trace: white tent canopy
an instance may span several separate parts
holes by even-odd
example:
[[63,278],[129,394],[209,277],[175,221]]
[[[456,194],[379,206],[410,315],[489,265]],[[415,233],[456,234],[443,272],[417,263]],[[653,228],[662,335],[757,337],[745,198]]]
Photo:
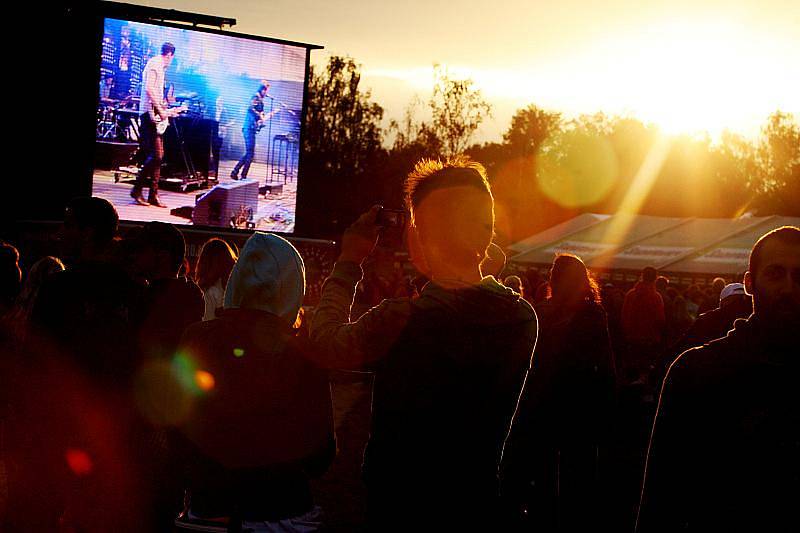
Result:
[[800,226],[800,218],[774,216],[731,219],[677,218],[625,214],[608,215],[584,214],[511,245],[509,249],[517,254],[510,257],[510,262],[522,266],[549,266],[557,253],[572,253],[582,258],[588,267],[597,270],[639,271],[646,266],[652,266],[663,272],[678,274],[705,275],[738,275],[746,270],[750,250],[759,237],[770,230],[785,225]]

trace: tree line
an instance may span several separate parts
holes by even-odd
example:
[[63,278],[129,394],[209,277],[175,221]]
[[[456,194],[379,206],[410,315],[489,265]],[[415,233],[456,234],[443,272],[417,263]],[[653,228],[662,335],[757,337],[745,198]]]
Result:
[[[658,216],[735,217],[743,214],[800,216],[800,126],[792,115],[778,110],[768,117],[756,140],[726,131],[716,143],[707,136],[663,136],[656,127],[632,117],[610,116],[600,113],[567,118],[561,113],[531,104],[515,112],[501,142],[472,143],[473,136],[492,108],[470,79],[456,79],[443,68],[435,65],[432,95],[426,103],[415,98],[402,117],[383,128],[384,109],[362,85],[359,66],[351,57],[331,56],[325,68],[312,68],[309,81],[308,108],[303,150],[303,200],[297,220],[308,234],[334,238],[363,210],[377,202],[392,208],[402,206],[402,181],[414,162],[422,157],[440,157],[464,152],[486,165],[496,201],[498,242],[505,245],[583,212],[615,213],[626,209]],[[427,108],[427,120],[418,118],[420,107]]]

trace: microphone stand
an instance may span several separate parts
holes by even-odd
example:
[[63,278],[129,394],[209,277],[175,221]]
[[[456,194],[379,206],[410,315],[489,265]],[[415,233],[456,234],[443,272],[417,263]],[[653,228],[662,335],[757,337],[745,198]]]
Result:
[[[272,142],[271,127],[273,118],[272,114],[274,103],[274,98],[268,95],[266,95],[270,100],[269,122],[268,127],[268,144],[267,148],[268,152],[267,157],[267,162],[269,166],[269,183],[273,182],[273,171],[274,169],[272,159]],[[266,178],[265,183],[266,185]]]

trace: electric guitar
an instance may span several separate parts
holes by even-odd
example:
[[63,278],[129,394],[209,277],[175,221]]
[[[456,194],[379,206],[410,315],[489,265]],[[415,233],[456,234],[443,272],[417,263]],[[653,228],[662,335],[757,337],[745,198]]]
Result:
[[188,105],[184,102],[178,107],[169,108],[164,111],[164,116],[161,116],[156,113],[154,109],[149,112],[151,120],[155,124],[157,135],[163,135],[170,124],[170,118],[173,118],[188,111]]
[[256,124],[256,133],[258,133],[267,123],[273,116],[279,113],[283,108],[279,107],[273,111],[269,113],[263,112],[259,113],[259,119]]

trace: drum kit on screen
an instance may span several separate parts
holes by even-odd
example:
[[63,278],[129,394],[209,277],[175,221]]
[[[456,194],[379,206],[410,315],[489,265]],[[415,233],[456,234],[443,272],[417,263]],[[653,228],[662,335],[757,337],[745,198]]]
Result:
[[131,97],[121,100],[103,99],[98,106],[97,115],[96,138],[104,141],[128,143],[139,143],[139,125],[138,98]]

